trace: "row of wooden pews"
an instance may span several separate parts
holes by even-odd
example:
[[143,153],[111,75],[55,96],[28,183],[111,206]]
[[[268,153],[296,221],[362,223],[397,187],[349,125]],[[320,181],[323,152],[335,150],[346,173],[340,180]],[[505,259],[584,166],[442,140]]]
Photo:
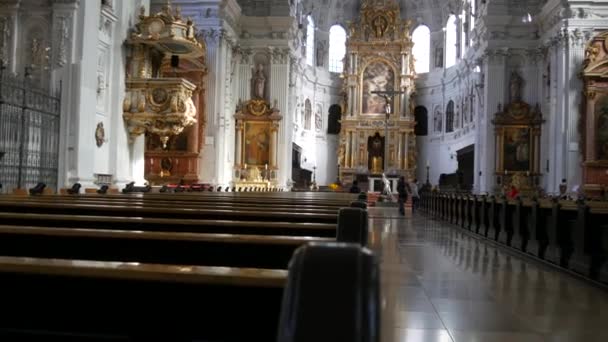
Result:
[[492,240],[577,273],[594,280],[608,284],[608,203],[593,201],[525,198],[508,199],[504,197],[434,192],[421,194],[420,209],[436,219],[443,220]]
[[203,193],[154,193],[30,196],[0,195],[0,282],[2,286],[4,315],[0,319],[0,340],[67,341],[241,341],[245,340],[282,341],[379,341],[378,268],[376,257],[367,248],[367,211],[348,194],[307,193],[228,193],[207,192]]

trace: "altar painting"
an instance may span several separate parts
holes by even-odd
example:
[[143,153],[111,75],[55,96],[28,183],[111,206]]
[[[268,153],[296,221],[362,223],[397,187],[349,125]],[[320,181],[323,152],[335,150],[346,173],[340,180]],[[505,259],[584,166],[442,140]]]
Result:
[[530,127],[504,127],[503,163],[503,169],[509,171],[530,171],[531,164],[530,163],[530,148],[531,144],[530,135]]
[[608,95],[604,95],[601,99],[596,102],[595,108],[595,116],[597,119],[596,130],[597,160],[608,160]]
[[250,165],[257,165],[262,166],[270,163],[269,162],[270,132],[271,122],[257,122],[254,121],[245,123],[244,152],[245,157],[244,163]]
[[[363,74],[362,85],[363,83],[362,106],[362,114],[385,114],[385,99],[382,97],[371,93],[375,91],[390,91],[394,90],[395,78],[394,71],[387,63],[380,61],[374,61],[367,66]],[[390,105],[394,108],[394,102]]]

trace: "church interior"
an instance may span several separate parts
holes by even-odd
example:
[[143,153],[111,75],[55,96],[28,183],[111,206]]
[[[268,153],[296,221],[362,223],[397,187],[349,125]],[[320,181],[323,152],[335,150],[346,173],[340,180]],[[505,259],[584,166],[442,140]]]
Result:
[[477,342],[482,341],[607,341],[608,297],[608,0],[0,0],[0,283],[6,284],[6,318],[0,319],[0,341],[245,341]]

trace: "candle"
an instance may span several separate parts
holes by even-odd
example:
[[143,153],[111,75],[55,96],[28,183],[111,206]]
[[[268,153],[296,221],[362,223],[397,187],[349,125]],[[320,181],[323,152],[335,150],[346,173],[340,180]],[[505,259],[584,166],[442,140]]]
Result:
[[529,176],[530,176],[530,171],[526,171],[526,175]]
[[504,174],[507,175],[508,175],[508,170],[505,169]]
[[426,165],[427,168],[430,167],[430,163],[428,159],[427,158]]
[[265,168],[267,171],[268,167],[268,164],[265,164]]

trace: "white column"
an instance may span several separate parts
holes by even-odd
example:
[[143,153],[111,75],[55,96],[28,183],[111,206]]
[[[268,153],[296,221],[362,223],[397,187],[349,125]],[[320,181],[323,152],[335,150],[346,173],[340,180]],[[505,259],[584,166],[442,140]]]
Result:
[[131,146],[131,168],[132,172],[131,179],[135,182],[137,186],[143,186],[146,181],[144,177],[145,173],[145,161],[144,157],[145,149],[145,137],[142,133],[142,135],[137,136]]
[[558,156],[560,154],[557,148],[557,143],[561,138],[558,127],[560,121],[557,114],[558,102],[558,50],[556,42],[552,42],[549,47],[548,54],[550,62],[551,72],[548,76],[550,80],[548,111],[545,114],[547,122],[545,125],[546,129],[543,133],[546,135],[547,147],[546,160],[543,161],[544,184],[546,193],[554,193],[558,191],[557,185],[561,182],[557,174]]
[[281,151],[277,157],[277,163],[279,170],[278,177],[279,186],[285,186],[288,179],[291,179],[291,166],[292,144],[293,139],[292,130],[293,119],[288,112],[289,94],[289,51],[286,47],[282,49],[275,49],[272,53],[270,76],[270,94],[269,98],[272,106],[276,100],[277,107],[283,116],[279,124],[277,151]]
[[246,101],[251,98],[251,84],[252,74],[251,55],[251,51],[245,50],[241,52],[241,62],[239,65],[239,73],[238,96],[237,100]]
[[[81,33],[77,35],[82,40],[78,46],[79,51],[74,55],[78,56],[75,61],[76,69],[71,79],[63,84],[71,84],[68,89],[63,89],[64,92],[71,92],[71,101],[69,110],[70,118],[68,131],[70,135],[67,148],[68,158],[72,158],[72,162],[68,170],[68,183],[80,182],[83,187],[94,187],[94,171],[96,146],[94,140],[96,114],[94,105],[97,101],[97,73],[98,51],[98,34],[97,25],[86,25],[91,22],[98,23],[100,14],[100,2],[81,2],[78,14],[79,20],[75,29]],[[143,178],[143,168],[140,176]]]
[[485,60],[484,65],[485,83],[484,92],[484,101],[486,114],[482,120],[479,131],[481,135],[478,147],[479,153],[480,167],[482,174],[480,181],[480,192],[492,192],[495,184],[495,174],[496,170],[495,165],[497,157],[495,153],[495,141],[494,126],[491,121],[498,110],[499,103],[504,109],[505,90],[504,86],[506,81],[505,74],[505,55],[503,51],[493,51]]
[[219,129],[217,121],[219,114],[218,92],[219,90],[218,82],[223,78],[223,73],[219,67],[218,56],[219,43],[217,35],[219,35],[217,27],[201,27],[201,23],[197,23],[206,33],[206,46],[207,50],[206,63],[208,71],[204,79],[205,85],[205,102],[206,106],[205,111],[206,116],[205,139],[205,143],[202,149],[199,164],[199,177],[202,182],[217,182],[218,173],[217,172],[217,165],[219,161],[217,158],[217,148],[218,144],[216,135]]
[[567,63],[567,86],[563,88],[566,90],[567,130],[567,143],[568,151],[566,165],[567,182],[572,186],[577,185],[581,185],[582,179],[581,159],[579,141],[578,123],[580,119],[580,105],[582,102],[582,95],[583,83],[579,75],[584,58],[587,39],[582,31],[576,29],[569,33],[569,44],[565,44],[568,50]]
[[553,133],[555,138],[554,145],[554,167],[552,167],[552,181],[549,186],[556,193],[562,178],[567,178],[567,164],[569,147],[567,135],[568,115],[568,104],[567,99],[570,92],[568,82],[568,67],[567,60],[568,54],[567,43],[567,34],[558,38],[558,44],[556,48],[556,64],[557,80],[555,116],[556,121],[554,127],[555,131]]

